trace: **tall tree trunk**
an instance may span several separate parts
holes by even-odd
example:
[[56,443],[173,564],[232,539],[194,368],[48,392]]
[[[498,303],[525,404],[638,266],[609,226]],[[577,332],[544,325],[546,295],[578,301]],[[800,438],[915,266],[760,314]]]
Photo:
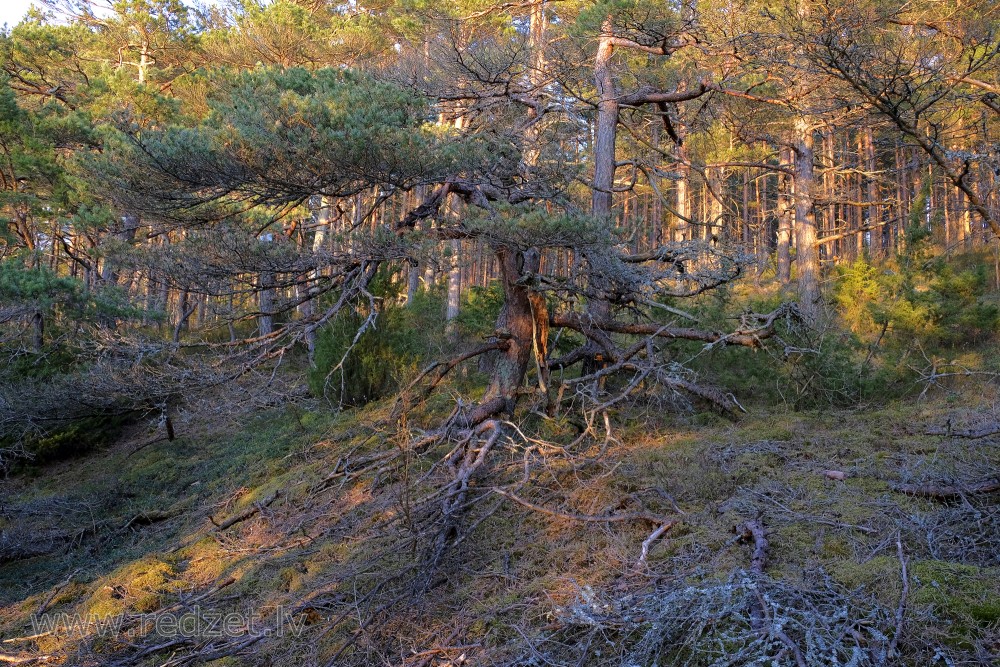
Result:
[[724,204],[723,200],[725,195],[724,188],[725,172],[723,167],[706,168],[708,179],[707,183],[708,213],[709,220],[706,230],[706,239],[714,245],[722,240],[724,227]]
[[197,300],[191,301],[188,289],[183,289],[179,296],[177,306],[177,320],[174,327],[172,338],[174,343],[178,343],[182,332],[186,330],[188,321],[197,306]]
[[[616,160],[616,137],[619,107],[610,60],[614,52],[612,23],[610,15],[602,25],[602,31],[594,63],[594,79],[598,96],[598,104],[593,153],[594,173],[592,195],[591,212],[594,217],[611,226],[611,218]],[[610,315],[610,306],[606,298],[607,288],[605,279],[592,272],[588,275],[588,286],[591,293],[587,303],[587,315],[594,321],[606,321]],[[592,354],[585,364],[584,373],[592,373],[601,362],[599,358],[600,353],[597,345],[592,345]]]
[[[838,228],[837,212],[838,208],[834,201],[837,185],[835,167],[836,163],[835,142],[833,132],[826,128],[822,134],[822,165],[824,169],[822,177],[823,195],[828,202],[823,211],[823,235],[833,235],[845,231]],[[839,254],[840,240],[836,239],[819,248],[826,251],[825,259],[835,259]]]
[[[406,305],[411,308],[414,303],[420,286],[420,276],[421,268],[416,261],[411,261],[407,267],[407,286]],[[425,186],[419,186],[414,193],[414,198],[417,203],[422,202],[425,196]],[[423,225],[423,220],[416,224]]]
[[[866,201],[868,205],[865,209],[865,226],[869,228],[868,238],[873,240],[876,227],[881,238],[881,214],[882,208],[879,198],[878,184],[876,180],[876,173],[877,165],[874,141],[874,134],[871,128],[866,128],[863,134],[866,189]],[[859,252],[863,249],[865,232],[859,234],[858,244]],[[872,243],[869,239],[869,248]]]
[[795,230],[797,274],[800,305],[804,317],[810,321],[815,321],[819,314],[820,299],[819,276],[820,272],[815,217],[815,210],[812,192],[815,181],[813,143],[813,131],[807,119],[801,117],[796,120],[794,149],[795,155]]
[[594,63],[594,79],[598,96],[598,103],[593,157],[594,171],[591,212],[595,217],[606,218],[610,216],[614,183],[616,153],[615,148],[619,106],[610,62],[614,51],[612,39],[613,27],[609,16],[602,26],[602,31]]
[[[791,255],[790,248],[793,224],[792,225],[794,211],[793,200],[793,177],[784,171],[780,171],[778,175],[778,187],[777,208],[776,212],[778,220],[777,231],[777,278],[783,284],[788,284],[790,280]],[[779,153],[781,166],[791,169],[793,157],[791,147],[782,146]]]
[[681,177],[676,181],[675,198],[676,224],[675,222],[675,240],[679,242],[690,240],[690,223],[692,212],[690,190],[690,169],[686,162],[686,157],[682,152],[680,156],[681,161],[676,167]]
[[[457,239],[451,239],[450,244],[450,265],[447,275],[446,319],[446,330],[449,336],[454,336],[455,332],[454,320],[458,317],[460,308],[462,261],[461,263],[462,243]],[[445,215],[455,227],[461,224],[461,205],[456,196],[449,196],[446,205]],[[464,125],[464,118],[459,110],[455,117],[454,124],[456,131],[460,133]]]
[[260,313],[258,317],[258,323],[259,335],[264,336],[273,333],[274,329],[273,317],[275,276],[273,272],[269,271],[264,271],[260,273],[258,284],[259,292],[258,301]]
[[[540,272],[541,255],[538,249],[532,248],[522,251],[501,245],[495,252],[500,271],[500,281],[504,291],[504,303],[496,323],[497,339],[504,348],[481,359],[481,369],[490,371],[491,380],[483,399],[469,419],[475,424],[497,413],[512,413],[516,405],[517,393],[523,383],[533,355],[539,374],[539,384],[542,391],[547,393],[548,377],[547,366],[548,312],[544,296],[533,291],[520,280],[524,274]],[[525,134],[525,148],[520,168],[525,179],[531,180],[540,156],[539,96],[543,80],[546,35],[545,0],[541,0],[531,7],[529,38],[533,66],[529,73],[531,103],[527,112],[527,130]]]
[[461,258],[462,246],[461,241],[454,239],[450,241],[451,263],[447,276],[447,295],[445,319],[446,323],[446,328],[450,335],[454,335],[455,329],[454,320],[458,317],[460,309],[461,285]]

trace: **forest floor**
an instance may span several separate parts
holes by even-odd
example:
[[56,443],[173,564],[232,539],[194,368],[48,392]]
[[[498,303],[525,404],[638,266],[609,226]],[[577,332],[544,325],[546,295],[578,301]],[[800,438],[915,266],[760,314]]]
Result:
[[376,425],[388,409],[383,404],[339,414],[306,402],[274,408],[241,423],[194,414],[177,417],[177,439],[141,446],[156,437],[153,424],[136,426],[115,444],[72,460],[18,471],[0,482],[0,660],[27,664],[106,665],[705,665],[934,665],[1000,665],[1000,402],[991,388],[874,408],[816,412],[757,412],[735,423],[703,416],[684,419],[641,410],[618,416],[610,433],[576,449],[552,443],[572,441],[572,423],[534,424],[548,439],[524,441],[513,430],[486,474],[473,481],[473,501],[444,554],[434,549],[434,482],[442,452],[406,453]]

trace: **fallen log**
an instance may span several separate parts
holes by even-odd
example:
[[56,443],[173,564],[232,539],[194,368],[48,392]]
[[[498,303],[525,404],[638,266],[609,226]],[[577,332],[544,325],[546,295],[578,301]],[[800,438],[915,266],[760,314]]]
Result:
[[754,544],[754,549],[751,559],[751,572],[758,575],[763,575],[766,564],[769,543],[766,537],[766,532],[762,523],[760,520],[752,520],[737,526],[736,532],[743,539],[752,539]]
[[895,484],[890,486],[894,491],[916,497],[920,497],[943,501],[955,500],[968,495],[981,495],[1000,491],[1000,478],[993,478],[981,482],[964,485],[944,484]]
[[240,522],[247,520],[272,504],[280,495],[280,491],[276,491],[263,500],[254,504],[249,508],[243,512],[228,519],[220,523],[216,522],[214,518],[209,517],[210,521],[215,525],[217,531],[223,531]]
[[122,526],[121,531],[138,526],[145,526],[164,521],[179,515],[181,510],[172,510],[160,511],[154,510],[147,512],[142,512],[134,516],[130,519]]
[[994,435],[1000,434],[1000,424],[992,424],[976,429],[953,429],[950,422],[944,427],[937,427],[928,429],[925,433],[927,435],[940,435],[976,439]]

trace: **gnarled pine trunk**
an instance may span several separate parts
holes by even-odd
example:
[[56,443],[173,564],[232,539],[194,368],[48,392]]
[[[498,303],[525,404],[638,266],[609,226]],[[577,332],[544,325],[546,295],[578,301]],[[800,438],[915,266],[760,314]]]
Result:
[[536,351],[542,357],[538,363],[543,368],[545,364],[544,355],[548,329],[548,315],[544,299],[521,280],[523,275],[538,272],[540,263],[540,253],[534,248],[523,251],[508,247],[499,247],[496,252],[501,274],[501,281],[504,291],[504,305],[498,317],[496,326],[497,336],[502,345],[493,368],[490,383],[482,401],[471,414],[469,420],[472,425],[477,424],[494,415],[513,412],[517,399],[517,395]]

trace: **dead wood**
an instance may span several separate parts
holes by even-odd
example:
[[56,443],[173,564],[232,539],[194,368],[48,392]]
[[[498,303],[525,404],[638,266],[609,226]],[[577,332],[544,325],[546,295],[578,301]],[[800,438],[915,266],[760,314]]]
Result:
[[[162,441],[173,440],[173,437],[161,436],[141,444],[129,452],[125,457],[126,460],[130,458],[139,452],[152,445]],[[171,435],[172,433],[172,426],[171,428]]]
[[497,488],[493,488],[494,492],[512,500],[517,503],[534,511],[569,520],[584,522],[615,522],[643,520],[669,528],[680,522],[667,519],[650,512],[639,512],[622,514],[590,515],[554,510],[538,505],[520,497],[512,492]]
[[39,608],[35,616],[39,616],[45,613],[57,595],[67,586],[71,583],[73,578],[81,570],[77,569],[70,574],[65,581],[56,587]]
[[951,484],[895,484],[891,486],[893,490],[907,495],[932,499],[942,501],[956,500],[968,495],[977,495],[993,493],[1000,491],[1000,478],[993,478],[976,483],[959,485]]
[[72,533],[56,532],[49,534],[31,536],[23,534],[7,535],[0,536],[0,565],[51,554],[72,538]]
[[765,528],[760,520],[752,520],[737,526],[736,531],[741,539],[752,539],[754,544],[754,550],[751,559],[751,572],[757,575],[763,575],[767,560],[767,551],[769,547],[769,543],[766,536]]
[[992,424],[975,429],[953,429],[949,422],[948,426],[931,428],[925,431],[925,435],[941,435],[953,437],[958,437],[974,439],[1000,434],[1000,424]]
[[3,643],[7,644],[10,643],[15,643],[27,641],[33,641],[40,638],[52,635],[53,634],[51,631],[49,631],[38,633],[22,637],[15,637],[3,640]]
[[121,530],[125,530],[139,526],[145,526],[164,521],[182,514],[179,509],[170,509],[172,510],[159,511],[155,510],[147,512],[142,512],[132,517],[122,526]]
[[649,536],[644,540],[642,544],[640,557],[636,565],[637,568],[642,566],[646,562],[650,548],[654,542],[658,539],[674,526],[677,523],[672,521],[664,523],[651,532]]
[[52,656],[45,655],[35,656],[19,656],[0,654],[0,663],[22,665],[41,663],[46,663],[54,659]]
[[[797,667],[806,667],[805,658],[797,644],[782,630],[774,626],[767,617],[765,604],[758,589],[756,597],[751,606],[751,628],[765,639],[769,636],[776,638],[788,648],[795,660]],[[752,554],[750,571],[759,578],[763,578],[767,559],[769,544],[763,523],[759,519],[746,522],[736,527],[737,534],[743,539],[753,539],[754,549]]]
[[210,515],[209,520],[216,526],[215,530],[220,532],[225,530],[236,524],[249,519],[269,506],[280,496],[280,491],[275,491],[274,493],[242,512],[220,523],[216,522]]

